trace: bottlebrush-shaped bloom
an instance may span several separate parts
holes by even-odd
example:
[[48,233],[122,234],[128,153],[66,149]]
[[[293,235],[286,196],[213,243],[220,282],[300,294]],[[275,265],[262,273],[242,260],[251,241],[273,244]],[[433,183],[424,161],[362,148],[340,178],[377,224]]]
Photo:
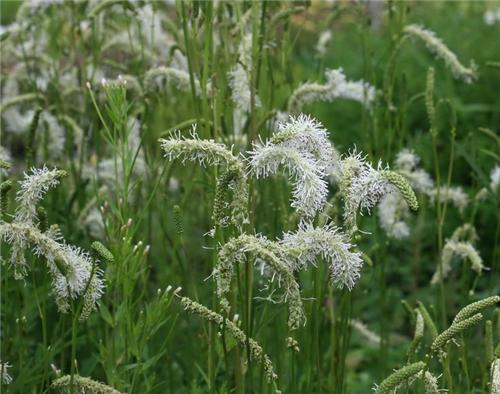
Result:
[[[223,165],[228,174],[235,174],[231,178],[226,179],[225,187],[230,189],[234,195],[231,204],[231,219],[235,226],[239,228],[248,221],[247,203],[248,197],[248,185],[247,178],[243,162],[236,156],[223,144],[217,143],[213,140],[203,140],[198,137],[196,133],[196,127],[194,126],[191,134],[191,138],[184,138],[178,133],[174,133],[167,139],[160,139],[161,146],[169,160],[179,159],[184,163],[186,160],[194,162],[198,162],[201,166],[214,166]],[[221,207],[222,201],[216,200],[215,208]],[[222,217],[217,211],[214,218]],[[224,220],[217,224],[224,225]]]
[[277,381],[278,377],[274,370],[273,365],[269,357],[264,351],[262,347],[252,338],[250,338],[232,321],[196,302],[186,297],[181,297],[180,302],[186,311],[197,315],[203,319],[219,326],[224,326],[228,333],[237,341],[239,345],[249,350],[249,355],[251,359],[261,363],[263,369],[268,382],[273,382],[275,394],[281,394],[281,392],[277,386]]
[[492,170],[490,176],[490,187],[493,192],[496,192],[500,183],[500,167],[499,165],[495,165],[495,166]]
[[357,212],[365,210],[369,212],[378,202],[383,195],[395,191],[394,186],[377,170],[372,167],[360,153],[354,152],[341,161],[342,177],[340,183],[340,189],[344,202],[344,221],[348,230],[353,234],[357,229],[356,220]]
[[281,167],[291,180],[293,189],[291,206],[297,210],[300,216],[310,219],[323,209],[326,203],[328,191],[325,171],[322,164],[317,161],[312,155],[301,152],[294,148],[276,145],[269,141],[264,145],[255,145],[253,151],[249,152],[250,158],[250,163],[253,172],[257,178],[262,178],[277,174]]
[[[250,112],[251,108],[251,89],[249,77],[247,70],[238,62],[228,73],[229,83],[232,92],[231,97],[232,100],[235,104],[237,109],[241,111],[246,113]],[[258,108],[261,104],[259,96],[255,96],[255,104]]]
[[[382,228],[390,238],[399,239],[403,239],[409,236],[410,232],[410,228],[405,220],[409,215],[409,208],[408,203],[400,193],[389,193],[382,197],[378,205],[378,213],[379,223]],[[394,171],[401,176],[403,176],[412,188],[419,192],[429,195],[433,192],[434,182],[428,173],[419,167],[420,159],[412,150],[404,149],[397,154],[394,165]]]
[[7,370],[11,368],[11,365],[7,362],[2,362],[0,359],[0,372],[1,380],[2,384],[8,385],[9,384],[12,382],[12,378]]
[[196,132],[196,126],[192,127],[191,138],[186,138],[181,136],[180,132],[174,133],[168,138],[159,140],[161,146],[169,160],[180,159],[183,163],[186,161],[198,162],[203,167],[208,166],[225,165],[227,166],[234,165],[242,167],[242,163],[224,144],[218,143],[211,139],[200,139]]
[[490,386],[491,390],[491,394],[500,394],[500,357],[496,356],[498,357],[491,363],[490,372],[490,377],[491,381]]
[[[75,299],[81,296],[86,296],[86,309],[93,310],[96,302],[102,294],[104,285],[101,276],[100,270],[94,268],[94,264],[87,253],[75,246],[66,244],[61,238],[58,231],[52,227],[45,234],[29,224],[19,223],[0,223],[0,238],[6,242],[13,245],[13,251],[11,257],[11,263],[18,264],[14,259],[18,257],[18,253],[24,257],[24,250],[31,244],[34,255],[44,256],[52,278],[52,286],[55,299],[59,309],[63,313],[68,311],[70,306],[70,299]],[[18,251],[14,254],[14,244]],[[86,286],[93,280],[92,286]]]
[[406,178],[409,182],[412,188],[419,192],[429,195],[431,194],[434,187],[434,183],[430,175],[423,169],[419,168],[420,158],[412,150],[406,149],[402,149],[397,155],[395,162],[395,170]]
[[408,206],[404,199],[398,193],[390,193],[383,196],[380,200],[378,206],[378,213],[379,223],[382,228],[390,238],[399,239],[403,239],[408,237],[410,233],[410,229],[408,225],[404,220],[409,214]]
[[71,392],[72,384],[76,394],[77,393],[102,394],[121,394],[121,392],[109,386],[99,382],[93,380],[87,377],[83,377],[78,375],[65,375],[53,381],[50,387],[51,390],[60,393],[67,393]]
[[438,38],[434,32],[424,28],[424,27],[412,24],[414,25],[409,25],[404,28],[404,33],[408,34],[409,36],[417,38],[423,41],[429,50],[437,57],[443,60],[447,66],[451,71],[455,78],[461,79],[467,83],[471,83],[477,79],[477,68],[472,61],[471,64],[468,68],[462,65],[455,54],[446,46],[440,38]]
[[327,225],[320,227],[315,227],[310,223],[305,224],[301,224],[298,230],[294,232],[285,233],[283,238],[282,245],[289,253],[295,257],[294,266],[295,269],[300,269],[316,263],[317,259],[321,258],[328,263],[332,282],[342,289],[345,285],[350,291],[359,277],[362,266],[362,259],[360,253],[352,251],[353,246],[349,243],[348,238],[339,228],[331,225]]
[[18,203],[14,220],[19,223],[33,224],[36,219],[36,205],[40,202],[44,195],[50,188],[58,185],[60,178],[66,174],[65,171],[58,170],[57,168],[50,170],[45,165],[42,169],[32,168],[31,170],[31,174],[25,174],[24,180],[20,182],[20,188],[17,194],[16,199]]
[[319,57],[321,57],[325,56],[327,49],[328,45],[332,38],[332,34],[331,30],[325,30],[320,33],[315,49]]
[[[187,92],[191,92],[191,85],[189,73],[185,71],[171,67],[160,66],[160,67],[153,68],[147,71],[144,78],[144,84],[147,91],[152,91],[156,86],[157,88],[160,80],[172,81],[180,91]],[[194,78],[194,87],[196,95],[200,95],[202,91],[200,81],[196,78]]]
[[339,177],[339,155],[333,146],[329,139],[328,132],[321,123],[308,115],[301,114],[296,117],[290,115],[288,120],[278,124],[278,131],[273,134],[271,138],[271,143],[284,147],[293,148],[308,155],[312,155],[317,162],[323,167],[328,174],[334,174]]
[[247,262],[246,255],[252,256],[254,263],[258,259],[262,262],[270,269],[273,276],[282,284],[285,291],[284,300],[288,303],[289,309],[289,317],[288,324],[291,329],[295,329],[305,322],[305,318],[299,286],[294,276],[290,263],[287,263],[288,259],[286,252],[279,243],[273,242],[262,236],[254,236],[243,234],[238,237],[230,239],[227,243],[223,245],[219,252],[219,261],[213,273],[217,284],[217,293],[222,298],[221,305],[228,310],[229,306],[228,300],[225,298],[230,289],[231,281],[234,274],[234,269],[235,265]]
[[339,173],[338,166],[337,153],[328,138],[327,130],[323,128],[321,123],[306,115],[300,115],[296,117],[291,116],[288,122],[278,124],[278,131],[266,143],[254,144],[254,149],[249,154],[249,162],[254,174],[258,178],[276,174],[282,168],[291,180],[293,186],[291,206],[297,210],[302,219],[311,219],[325,207],[328,191],[326,180],[328,173]]
[[14,268],[14,275],[17,280],[25,277],[27,273],[27,265],[24,251],[30,246],[35,255],[45,257],[49,271],[51,275],[53,292],[60,311],[65,312],[69,310],[70,300],[83,296],[86,315],[81,315],[84,319],[94,308],[103,291],[104,284],[101,278],[101,272],[90,258],[88,254],[79,248],[65,243],[57,228],[53,226],[45,231],[39,230],[36,225],[36,206],[50,187],[56,186],[64,172],[56,169],[50,170],[45,167],[41,169],[33,168],[31,174],[25,174],[25,179],[20,182],[20,189],[17,195],[18,206],[12,223],[0,221],[0,239],[11,245],[10,266]]
[[[461,261],[469,260],[471,264],[471,269],[475,271],[479,274],[484,270],[483,260],[474,245],[475,241],[478,239],[476,231],[470,224],[466,224],[459,227],[455,230],[450,239],[447,240],[441,254],[442,274],[443,279],[447,277],[451,271],[451,263],[453,258],[458,257]],[[431,280],[432,285],[439,283],[441,276],[440,270],[438,266]]]
[[441,186],[441,187],[433,189],[430,194],[431,200],[432,202],[437,201],[441,203],[449,202],[457,208],[458,208],[461,213],[465,209],[469,202],[469,199],[467,195],[460,186],[452,187],[445,186]]
[[342,68],[334,70],[326,70],[325,75],[327,80],[324,84],[307,82],[298,87],[292,94],[288,102],[288,113],[295,114],[302,112],[303,107],[307,104],[318,101],[324,101],[331,102],[340,98],[357,101],[369,109],[375,98],[375,88],[362,80],[356,82],[347,80]]

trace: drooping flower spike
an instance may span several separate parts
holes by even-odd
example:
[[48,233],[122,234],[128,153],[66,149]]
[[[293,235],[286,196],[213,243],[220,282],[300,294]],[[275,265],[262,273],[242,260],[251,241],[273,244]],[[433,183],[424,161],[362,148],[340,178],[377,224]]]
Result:
[[103,383],[101,383],[87,377],[83,377],[78,375],[65,375],[53,381],[50,387],[51,390],[58,393],[70,393],[72,384],[76,393],[103,394],[122,394],[121,392]]
[[444,61],[456,79],[461,79],[467,83],[471,83],[477,79],[477,68],[473,61],[470,66],[466,67],[460,63],[455,53],[452,52],[434,32],[418,25],[413,24],[405,27],[404,29],[404,33],[410,36],[422,40],[430,51],[437,57]]
[[310,223],[300,225],[298,230],[294,232],[285,233],[283,239],[282,244],[284,248],[294,259],[293,263],[294,269],[302,269],[314,264],[321,257],[329,266],[331,280],[336,285],[341,288],[345,286],[351,291],[360,275],[362,265],[361,253],[352,251],[353,247],[348,240],[347,236],[341,232],[339,228],[329,224],[321,227],[315,227]]
[[340,98],[357,101],[366,107],[370,108],[375,98],[375,88],[362,80],[356,82],[347,80],[342,68],[334,70],[326,70],[325,75],[327,80],[324,84],[307,82],[303,84],[295,90],[289,98],[287,111],[291,114],[297,114],[302,112],[305,105],[313,102],[320,101],[331,102]]
[[[193,126],[190,138],[181,137],[180,133],[174,133],[168,138],[159,140],[166,157],[170,160],[179,159],[184,163],[186,161],[198,162],[201,166],[223,166],[225,171],[217,181],[220,185],[223,177],[226,177],[226,181],[224,185],[233,191],[233,198],[230,205],[231,209],[231,221],[236,227],[241,228],[244,224],[248,223],[247,203],[248,199],[248,185],[246,172],[244,164],[240,158],[234,155],[225,145],[218,143],[211,139],[207,140],[200,139],[196,132],[196,126]],[[220,219],[217,224],[222,225],[226,224],[227,218],[220,214],[220,209],[223,203],[219,201],[215,204],[215,210],[214,219]],[[228,178],[231,174],[235,175]]]
[[329,133],[320,122],[308,115],[300,114],[298,117],[290,116],[286,121],[278,123],[278,130],[272,136],[270,141],[276,145],[293,148],[308,155],[312,155],[317,162],[323,167],[328,174],[338,176],[340,156],[329,139]]
[[450,239],[447,239],[445,244],[441,253],[441,271],[438,265],[430,283],[435,285],[442,279],[444,279],[448,276],[452,269],[451,263],[454,257],[456,257],[463,261],[468,260],[471,265],[471,269],[475,271],[477,274],[481,274],[485,268],[481,257],[474,244],[477,239],[477,234],[475,229],[470,224],[466,224],[459,227],[455,230]]
[[339,175],[339,167],[338,154],[329,140],[327,130],[323,128],[321,123],[306,115],[300,115],[296,117],[291,116],[287,122],[279,123],[277,132],[265,143],[254,145],[254,149],[249,154],[250,165],[257,178],[265,177],[276,174],[282,168],[292,181],[293,186],[291,206],[296,209],[301,217],[309,220],[325,207],[328,192],[327,175]]
[[60,312],[68,312],[71,300],[83,296],[83,312],[79,318],[86,319],[103,293],[104,284],[101,271],[87,253],[78,247],[65,243],[57,227],[53,226],[47,229],[40,226],[41,230],[37,228],[37,205],[49,187],[57,186],[59,177],[64,173],[56,169],[49,170],[45,167],[41,169],[33,169],[31,174],[26,174],[24,180],[20,182],[20,189],[17,195],[18,207],[11,223],[0,221],[0,239],[11,245],[10,267],[14,268],[14,275],[16,279],[21,279],[26,276],[28,268],[24,252],[30,247],[35,255],[45,257],[52,280],[53,293]]
[[296,329],[305,322],[305,316],[299,286],[294,277],[291,263],[287,263],[288,259],[287,252],[283,249],[279,243],[273,242],[262,236],[254,236],[243,234],[238,237],[232,238],[225,244],[221,248],[219,252],[219,260],[213,274],[217,284],[217,293],[222,299],[221,304],[227,310],[229,306],[228,300],[224,297],[229,293],[235,265],[247,262],[246,255],[252,256],[253,262],[257,259],[265,264],[271,271],[272,278],[276,277],[279,283],[283,285],[285,291],[284,300],[288,303],[289,309],[289,315],[288,324],[291,329]]
[[310,155],[306,155],[293,148],[276,145],[269,141],[264,145],[254,146],[254,150],[249,152],[250,158],[250,164],[256,177],[263,178],[277,174],[280,169],[283,169],[290,179],[293,185],[291,206],[297,210],[299,215],[308,219],[312,218],[325,207],[328,192],[326,174],[321,164]]
[[277,384],[278,376],[274,370],[274,367],[269,357],[264,351],[262,347],[252,338],[250,338],[232,321],[196,302],[187,297],[180,297],[180,302],[181,304],[187,312],[197,315],[203,319],[220,327],[224,326],[227,331],[238,343],[242,347],[249,350],[249,357],[254,360],[258,361],[262,365],[267,381],[274,384],[275,393],[281,394],[281,392],[278,388]]
[[369,212],[377,204],[381,197],[390,192],[395,191],[393,187],[381,173],[372,167],[361,154],[354,151],[342,160],[341,165],[342,176],[340,183],[340,189],[344,202],[344,222],[348,231],[353,234],[357,229],[356,221],[357,212],[365,210]]

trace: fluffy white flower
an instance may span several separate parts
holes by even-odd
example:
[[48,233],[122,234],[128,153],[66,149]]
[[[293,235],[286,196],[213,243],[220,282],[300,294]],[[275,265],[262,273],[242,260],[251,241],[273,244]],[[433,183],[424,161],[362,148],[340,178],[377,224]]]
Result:
[[[51,158],[58,158],[63,153],[65,142],[65,130],[56,117],[51,113],[44,110],[40,115],[39,121],[37,127],[36,132],[40,137],[38,144],[38,152],[43,153],[44,146],[47,148],[47,152]],[[35,112],[32,108],[23,110],[20,105],[13,105],[2,111],[2,116],[5,121],[6,129],[8,132],[19,135],[26,133],[32,123]],[[13,98],[19,94],[18,82],[13,78],[8,78],[3,89],[3,98]]]
[[140,26],[142,34],[145,40],[145,44],[151,47],[156,48],[166,47],[168,42],[167,37],[161,25],[161,14],[154,11],[152,4],[145,4],[144,6],[139,8],[136,10],[137,20]]
[[490,187],[493,192],[496,192],[500,183],[500,167],[499,165],[495,165],[495,166],[492,170],[490,176]]
[[423,169],[417,168],[410,172],[399,171],[401,174],[406,177],[412,187],[416,190],[427,195],[431,194],[434,187],[434,182],[430,175]]
[[467,195],[460,186],[454,187],[449,187],[443,186],[438,189],[433,189],[430,194],[431,200],[432,201],[438,200],[440,202],[444,202],[446,201],[451,203],[462,212],[468,204],[469,200]]
[[28,129],[30,125],[33,118],[34,110],[29,110],[21,112],[18,107],[14,106],[3,111],[2,116],[5,121],[6,130],[14,134],[21,134],[25,133]]
[[64,0],[32,0],[25,3],[23,2],[21,7],[17,10],[17,20],[25,19],[37,14],[41,15],[45,11],[50,7],[57,5],[60,6],[64,5]]
[[321,123],[309,116],[302,114],[296,117],[290,116],[287,122],[278,123],[278,130],[265,144],[255,145],[253,151],[249,152],[251,165],[257,177],[264,177],[277,172],[280,166],[285,169],[292,181],[293,185],[292,207],[296,208],[301,215],[311,218],[325,206],[328,192],[326,178],[328,174],[340,176],[340,164],[339,156],[329,140],[328,133]]
[[227,147],[223,144],[218,143],[211,139],[200,139],[196,132],[196,126],[192,127],[191,138],[185,138],[179,133],[174,133],[168,138],[159,140],[162,148],[169,160],[180,159],[183,163],[187,160],[197,162],[202,166],[214,166],[223,164],[230,165],[234,164],[239,165],[239,161]]
[[[288,302],[289,308],[289,312],[288,324],[291,329],[295,329],[305,322],[305,318],[299,286],[294,276],[286,255],[286,252],[279,243],[268,240],[266,237],[257,235],[253,236],[245,234],[239,236],[228,240],[221,248],[219,252],[219,261],[213,273],[217,284],[217,293],[222,298],[221,303],[224,309],[229,309],[229,302],[226,297],[231,287],[231,280],[234,273],[234,266],[237,264],[246,263],[253,261],[258,264],[265,264],[272,275],[271,282],[275,277],[278,281],[279,285],[283,285],[285,291],[284,300]],[[251,257],[251,261],[247,259],[247,255]]]
[[409,215],[409,209],[407,204],[400,194],[396,193],[389,193],[382,197],[378,205],[378,216],[380,225],[389,237],[396,239],[403,239],[408,237],[410,233],[410,229],[406,222],[403,219]]
[[[251,90],[249,77],[247,72],[241,64],[237,63],[228,73],[229,83],[232,93],[231,97],[236,106],[239,111],[246,113],[250,112],[251,108]],[[259,96],[255,96],[255,104],[258,108],[261,104]]]
[[57,305],[61,312],[67,312],[70,305],[69,300],[84,295],[88,297],[84,292],[93,273],[95,278],[93,287],[87,290],[95,293],[91,297],[96,300],[101,296],[104,285],[99,270],[93,270],[93,263],[87,253],[77,247],[64,243],[58,231],[53,227],[44,234],[29,224],[12,222],[14,223],[0,223],[0,238],[12,245],[21,243],[24,250],[28,244],[32,245],[33,253],[38,256],[44,256],[52,278],[52,286]]
[[407,149],[402,149],[397,155],[395,162],[395,167],[402,170],[411,171],[415,169],[420,162],[420,158],[415,154],[413,150]]
[[297,117],[289,116],[288,121],[279,123],[277,132],[272,135],[271,142],[277,145],[284,147],[293,148],[308,155],[312,155],[317,162],[321,165],[328,174],[336,172],[335,176],[339,176],[339,155],[330,142],[328,132],[321,123],[308,115],[301,114]]
[[[218,222],[219,215],[226,205],[223,196],[227,189],[231,190],[233,198],[231,203],[232,219],[233,223],[239,228],[248,221],[247,203],[248,197],[248,184],[243,162],[236,156],[223,144],[217,143],[213,140],[203,140],[198,137],[196,133],[196,128],[194,125],[190,139],[181,137],[180,133],[174,133],[167,139],[160,139],[161,146],[169,160],[181,159],[183,163],[187,160],[197,162],[203,166],[207,165],[211,166],[224,165],[226,172],[221,175],[225,180],[222,190],[218,189],[216,198],[214,202],[214,219]],[[223,179],[219,178],[218,184]]]
[[46,145],[48,150],[49,156],[53,158],[57,158],[61,156],[64,150],[65,142],[65,130],[58,120],[54,115],[47,111],[43,111],[40,116],[39,125],[38,123],[37,132],[43,131],[48,134],[49,140]]
[[[150,91],[156,88],[161,88],[164,81],[172,81],[180,91],[187,92],[191,92],[191,86],[189,72],[171,67],[160,66],[160,67],[153,68],[147,71],[144,78],[144,83],[146,90]],[[195,91],[196,95],[200,95],[202,90],[201,89],[200,81],[195,77],[194,82]]]
[[292,182],[293,188],[291,206],[298,210],[299,214],[312,219],[318,211],[322,210],[326,203],[328,191],[325,172],[321,164],[316,161],[312,156],[300,152],[293,148],[283,147],[275,145],[269,141],[264,145],[254,146],[254,150],[249,152],[250,158],[250,164],[257,178],[261,178],[276,174],[281,167],[285,170]]
[[318,39],[318,41],[316,45],[316,50],[319,56],[323,57],[326,53],[327,47],[332,38],[332,34],[331,30],[324,30],[326,31],[322,31]]
[[427,195],[431,194],[434,187],[434,183],[430,175],[424,170],[418,167],[421,159],[412,150],[406,149],[402,149],[398,154],[395,161],[395,169],[408,180],[411,186],[416,190]]
[[321,258],[329,264],[331,280],[335,284],[341,288],[346,286],[350,291],[359,277],[363,262],[360,253],[351,251],[353,247],[349,242],[346,235],[342,233],[339,228],[331,225],[327,225],[320,227],[315,227],[310,223],[306,224],[302,223],[296,232],[285,233],[283,239],[282,244],[292,255],[296,256],[295,269],[299,269],[315,263],[318,258]]
[[36,218],[36,208],[43,196],[51,187],[56,187],[59,183],[59,179],[66,173],[57,169],[49,170],[45,165],[42,169],[32,168],[30,174],[25,173],[24,180],[20,184],[20,188],[16,195],[16,199],[18,203],[14,220],[19,223],[33,224]]
[[472,61],[470,67],[468,68],[462,65],[455,54],[438,38],[434,32],[417,25],[409,25],[404,28],[404,32],[412,37],[416,37],[423,41],[429,50],[437,57],[442,59],[451,71],[455,78],[461,79],[467,83],[470,83],[477,79],[477,73],[475,64]]
[[24,254],[30,244],[34,254],[38,256],[44,256],[52,279],[53,292],[60,311],[66,312],[70,305],[69,300],[84,296],[85,302],[85,310],[89,313],[94,309],[95,303],[100,297],[104,286],[100,271],[94,268],[93,262],[86,252],[77,247],[65,243],[57,228],[53,226],[43,233],[35,226],[36,214],[36,206],[50,187],[55,187],[59,182],[59,178],[65,173],[56,169],[50,171],[45,167],[41,169],[32,168],[31,174],[25,174],[24,180],[20,182],[20,188],[16,197],[18,204],[13,222],[9,223],[0,221],[0,240],[8,242],[11,246],[10,266],[14,268],[14,275],[16,279],[21,279],[27,274],[27,266]]
[[490,9],[492,10],[487,10],[483,15],[483,20],[485,24],[491,26],[499,22],[500,22],[500,9]]
[[357,101],[364,105],[366,107],[370,107],[375,98],[375,88],[368,83],[361,80],[355,82],[353,81],[347,81],[342,68],[335,70],[327,70],[325,73],[328,83],[334,88],[330,93],[329,100],[327,101],[332,101],[337,98],[342,98]]
[[356,216],[359,210],[362,214],[364,210],[369,212],[378,202],[383,195],[396,190],[381,173],[370,165],[360,153],[354,152],[341,161],[342,178],[340,184],[340,189],[342,193],[344,201],[344,220],[347,227],[353,232],[357,229],[356,224]]
[[354,320],[351,320],[351,326],[362,336],[367,339],[368,343],[375,347],[380,345],[381,340],[380,336],[375,333],[368,328],[362,321],[356,319],[352,319]]
[[84,218],[83,222],[84,226],[88,229],[90,236],[95,239],[100,239],[100,240],[104,239],[105,232],[104,231],[104,223],[100,209],[93,207],[88,213],[88,215]]
[[[479,253],[475,248],[473,244],[477,237],[475,229],[469,225],[465,225],[456,229],[451,238],[447,240],[443,249],[441,256],[442,272],[443,278],[447,277],[452,268],[451,264],[453,257],[457,257],[461,260],[469,260],[471,264],[471,269],[480,274],[484,269],[483,261]],[[440,271],[438,266],[431,280],[431,284],[437,284],[440,279]]]
[[334,70],[326,70],[325,75],[327,80],[325,84],[313,83],[307,83],[303,84],[292,93],[288,102],[288,113],[300,113],[305,105],[317,101],[325,101],[330,102],[340,98],[349,99],[359,102],[369,109],[375,98],[375,88],[363,80],[357,81],[347,81],[346,77],[343,72],[342,68]]
[[7,362],[2,362],[0,359],[1,383],[7,385],[11,383],[12,382],[12,378],[7,370],[11,368],[11,365]]
[[[252,67],[252,49],[253,45],[252,41],[253,39],[251,30],[244,34],[238,46],[238,51],[240,61],[249,71]],[[250,14],[247,15],[250,16]]]

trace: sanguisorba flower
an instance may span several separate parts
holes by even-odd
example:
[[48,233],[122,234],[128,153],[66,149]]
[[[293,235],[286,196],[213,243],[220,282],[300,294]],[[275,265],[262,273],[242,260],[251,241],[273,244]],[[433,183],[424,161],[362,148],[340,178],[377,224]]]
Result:
[[305,105],[313,102],[320,101],[332,102],[337,99],[345,99],[357,101],[366,107],[370,108],[375,98],[376,91],[374,87],[362,80],[358,81],[348,81],[344,73],[342,68],[334,70],[325,70],[326,83],[322,84],[315,82],[307,82],[298,87],[289,98],[287,111],[291,114],[296,114],[300,113]]
[[413,150],[407,149],[402,149],[397,155],[394,165],[395,170],[406,178],[414,189],[419,192],[427,195],[431,194],[434,187],[434,182],[429,174],[423,169],[419,167],[420,162],[420,158],[415,154]]
[[[174,68],[174,67],[159,66],[151,69],[146,72],[144,79],[146,90],[151,91],[158,87],[160,81],[172,81],[180,91],[189,92],[191,88],[191,84],[189,75],[186,71]],[[196,95],[200,95],[202,90],[199,80],[195,78],[194,81],[194,89]]]
[[500,394],[500,357],[498,357],[491,363],[490,372],[490,377],[491,381],[490,385],[491,389],[491,394]]
[[84,297],[84,309],[87,313],[81,317],[86,318],[102,294],[104,285],[100,271],[86,252],[79,248],[65,243],[57,227],[52,226],[44,232],[38,229],[36,215],[36,206],[48,189],[58,184],[63,172],[56,169],[50,170],[45,167],[41,169],[32,169],[31,174],[26,174],[16,198],[18,203],[14,219],[11,223],[0,221],[0,239],[11,245],[10,266],[14,268],[14,275],[17,280],[25,277],[28,269],[25,256],[26,249],[31,246],[33,253],[38,256],[44,256],[52,278],[52,287],[56,302],[61,312],[69,311],[70,300],[82,296]]
[[331,175],[339,176],[339,162],[340,158],[329,138],[328,130],[323,127],[322,123],[308,115],[301,114],[298,116],[289,116],[287,120],[278,123],[277,130],[271,137],[271,143],[279,146],[293,148],[308,155],[312,155],[317,162],[324,168],[327,174]]
[[320,34],[315,48],[318,55],[318,56],[323,57],[326,53],[328,45],[332,38],[332,34],[331,30],[325,30],[320,33]]
[[257,178],[263,178],[277,174],[281,167],[291,180],[293,186],[291,207],[297,209],[299,215],[309,218],[313,218],[317,212],[322,210],[326,203],[328,191],[325,171],[321,164],[311,155],[307,155],[293,148],[276,145],[269,141],[263,145],[255,145],[253,151],[249,152],[250,158],[250,164],[254,173]]
[[369,212],[378,202],[382,196],[390,192],[394,191],[394,188],[380,172],[371,166],[361,154],[354,151],[342,160],[341,165],[342,176],[340,183],[340,189],[344,202],[344,221],[348,230],[352,233],[357,230],[356,220],[357,212],[365,210]]
[[349,241],[347,235],[342,233],[341,229],[330,224],[319,227],[315,227],[310,223],[302,223],[297,231],[285,233],[282,242],[283,246],[294,259],[294,269],[301,269],[306,268],[311,265],[315,265],[319,257],[328,263],[332,282],[341,288],[345,286],[351,291],[360,275],[362,266],[362,261],[361,254],[352,250],[353,246]]
[[[251,89],[249,77],[247,70],[238,62],[228,73],[229,83],[232,92],[231,96],[232,102],[236,105],[237,109],[241,111],[246,113],[250,112],[251,108]],[[261,105],[259,96],[255,96],[255,104],[258,108]]]
[[449,239],[447,239],[441,254],[441,262],[442,266],[440,270],[438,265],[430,283],[434,285],[440,282],[442,272],[443,279],[447,277],[452,268],[451,263],[454,257],[456,257],[463,261],[468,260],[471,265],[471,269],[480,275],[484,268],[483,261],[474,244],[477,239],[477,234],[475,229],[470,224],[466,224],[457,228]]
[[187,297],[181,297],[180,302],[186,311],[197,315],[203,319],[219,326],[224,326],[227,332],[237,341],[239,345],[249,350],[249,357],[261,364],[268,382],[272,382],[276,393],[281,394],[281,392],[278,388],[277,384],[278,376],[274,370],[271,360],[260,345],[252,338],[250,338],[232,321],[196,302]]
[[37,205],[49,189],[58,185],[61,177],[65,175],[65,171],[59,170],[57,168],[50,170],[45,165],[42,169],[34,168],[31,169],[31,174],[25,174],[25,178],[20,184],[20,188],[17,194],[16,198],[18,205],[16,211],[14,220],[20,223],[33,224],[37,217],[36,210]]
[[399,239],[407,238],[410,234],[410,229],[408,225],[404,220],[409,214],[408,206],[402,197],[396,193],[390,193],[383,196],[380,200],[377,208],[378,212],[379,223],[382,228],[390,238]]
[[249,162],[254,174],[258,178],[276,174],[281,169],[285,170],[293,185],[291,206],[296,209],[302,217],[310,219],[325,207],[328,191],[326,177],[330,174],[339,173],[338,155],[328,138],[328,133],[321,123],[306,115],[300,115],[296,117],[291,116],[287,122],[279,123],[277,132],[265,143],[255,144],[253,149],[249,154]]
[[234,155],[225,145],[218,143],[211,139],[200,139],[196,132],[196,126],[193,127],[190,138],[181,137],[180,133],[174,133],[168,138],[159,140],[161,146],[169,160],[180,159],[183,163],[186,161],[196,162],[202,166],[223,166],[226,171],[229,171],[237,173],[230,180],[227,185],[233,192],[233,198],[231,204],[231,219],[234,225],[239,228],[248,222],[247,202],[248,196],[248,186],[247,177],[244,164],[240,158]]
[[11,366],[8,362],[2,362],[0,359],[0,375],[2,384],[8,385],[9,384],[12,382],[12,378],[9,373],[8,370],[9,368],[10,370]]
[[96,381],[87,377],[83,377],[78,375],[65,375],[53,381],[50,387],[51,390],[60,393],[67,393],[71,392],[71,385],[73,384],[76,393],[103,394],[121,394],[121,392],[109,386],[102,383]]
[[499,165],[495,165],[490,174],[490,186],[491,190],[495,193],[498,189],[498,187],[500,184],[500,167]]
[[468,195],[464,191],[462,187],[458,186],[443,186],[433,189],[430,193],[430,197],[432,202],[437,201],[441,203],[450,202],[454,206],[462,213],[469,203]]
[[405,27],[403,32],[411,37],[415,37],[423,41],[429,50],[437,57],[443,60],[447,66],[451,71],[455,78],[461,79],[467,83],[471,83],[477,79],[477,72],[475,64],[472,62],[468,68],[462,65],[455,54],[445,45],[441,39],[437,37],[435,33],[418,25],[413,24]]
[[247,262],[247,256],[251,257],[253,262],[259,261],[264,263],[271,273],[271,280],[275,278],[283,285],[284,291],[284,301],[288,302],[289,310],[289,315],[288,324],[291,329],[296,329],[305,322],[305,318],[299,286],[294,277],[291,265],[288,261],[287,251],[278,243],[268,240],[265,236],[243,234],[237,237],[232,238],[225,244],[221,248],[219,252],[219,260],[213,274],[216,280],[217,286],[217,292],[221,299],[221,304],[226,311],[229,307],[229,303],[226,296],[230,289],[231,281],[234,274],[235,265]]

